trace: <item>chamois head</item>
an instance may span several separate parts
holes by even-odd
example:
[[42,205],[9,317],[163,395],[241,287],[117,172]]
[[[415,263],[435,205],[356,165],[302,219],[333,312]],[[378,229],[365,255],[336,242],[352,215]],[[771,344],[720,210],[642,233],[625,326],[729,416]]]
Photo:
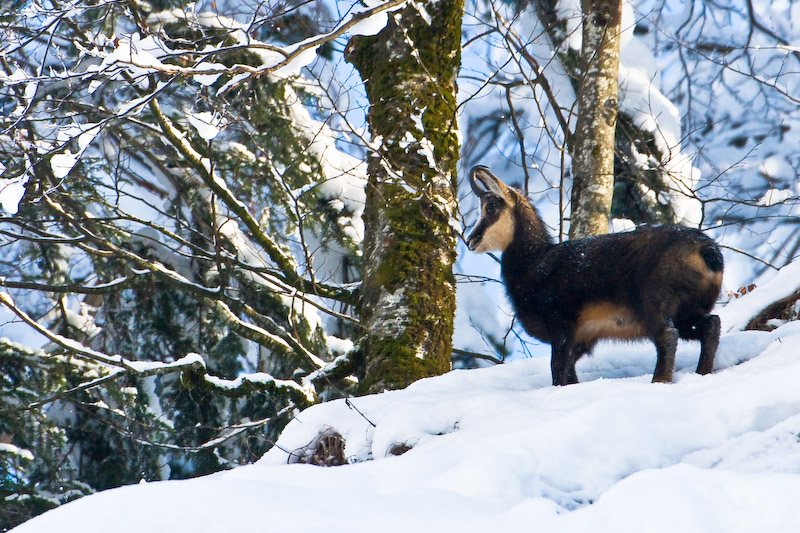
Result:
[[475,166],[470,173],[470,184],[473,191],[479,198],[481,202],[479,219],[467,240],[468,247],[473,251],[479,253],[494,251],[504,252],[513,239],[515,231],[515,220],[513,211],[517,203],[517,193],[505,185],[484,166]]

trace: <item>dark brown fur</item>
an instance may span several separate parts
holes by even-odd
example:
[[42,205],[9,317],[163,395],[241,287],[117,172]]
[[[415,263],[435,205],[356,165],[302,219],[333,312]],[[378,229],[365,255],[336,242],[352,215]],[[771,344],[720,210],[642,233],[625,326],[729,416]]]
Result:
[[700,340],[701,350],[697,373],[711,373],[720,333],[720,318],[710,313],[720,292],[724,261],[716,243],[698,230],[679,226],[644,227],[631,232],[612,234],[554,244],[537,211],[521,193],[504,185],[484,167],[475,167],[470,176],[473,189],[481,199],[481,218],[467,241],[471,250],[480,251],[502,250],[502,276],[517,316],[528,334],[552,345],[551,369],[554,385],[563,385],[578,382],[574,364],[601,339],[651,339],[656,346],[658,357],[653,382],[672,382],[677,338]]

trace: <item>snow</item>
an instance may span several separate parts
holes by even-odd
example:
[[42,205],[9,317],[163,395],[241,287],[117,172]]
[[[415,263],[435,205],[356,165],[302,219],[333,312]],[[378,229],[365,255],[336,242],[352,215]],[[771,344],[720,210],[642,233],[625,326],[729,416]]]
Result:
[[29,177],[25,175],[20,177],[7,179],[0,179],[0,205],[5,212],[11,215],[17,214],[19,208],[19,204],[23,197],[25,192],[25,186]]
[[200,63],[194,67],[194,70],[199,71],[216,71],[207,75],[195,74],[192,79],[204,86],[211,86],[219,77],[226,68],[225,64],[217,63]]
[[54,154],[50,160],[50,165],[54,176],[58,179],[64,179],[71,171],[87,148],[98,134],[102,125],[97,123],[87,123],[85,124],[77,124],[59,127],[57,131],[57,140],[62,146],[73,140],[77,140],[78,150],[76,153],[72,153],[70,149],[65,149],[63,153]]
[[[350,213],[349,224],[342,229],[354,243],[361,243],[364,235],[364,224],[362,218],[366,200],[365,190],[367,179],[366,163],[338,149],[336,145],[336,135],[329,125],[315,120],[303,105],[290,105],[289,114],[299,133],[307,137],[309,143],[305,148],[306,152],[313,155],[320,164],[321,181],[315,185],[324,197],[340,203],[346,211]],[[289,102],[295,102],[300,99],[292,87],[286,86],[284,99]],[[316,263],[315,271],[319,273],[322,266]]]
[[187,119],[191,125],[195,128],[200,136],[206,140],[212,140],[224,129],[227,124],[226,120],[222,117],[210,112],[187,113]]
[[612,233],[621,232],[631,231],[635,229],[636,225],[632,220],[626,219],[615,218],[610,221],[610,230]]
[[[622,40],[620,55],[619,79],[620,111],[629,115],[636,126],[653,135],[656,146],[663,156],[660,162],[668,172],[667,184],[672,194],[658,199],[671,203],[675,214],[675,223],[697,227],[702,221],[702,205],[693,192],[700,178],[700,171],[693,167],[691,160],[681,149],[681,118],[679,109],[661,92],[661,82],[653,53],[644,41],[633,34],[633,9],[629,1],[623,5]],[[637,161],[642,167],[647,168],[648,161]]]
[[758,201],[758,205],[763,206],[771,206],[785,201],[794,195],[793,191],[789,189],[780,190],[772,189],[768,189],[765,193]]
[[731,332],[743,329],[751,319],[770,304],[786,297],[800,289],[800,260],[784,267],[763,281],[759,280],[756,285],[756,289],[732,301],[726,306],[720,310],[719,314],[722,321],[722,331]]
[[[298,414],[271,450],[255,464],[191,480],[144,483],[110,490],[74,501],[20,525],[14,533],[103,531],[112,523],[117,533],[148,531],[348,531],[352,532],[457,530],[462,531],[528,531],[533,523],[539,531],[579,532],[677,532],[800,531],[800,441],[800,389],[796,385],[800,369],[800,322],[790,322],[771,332],[739,331],[722,336],[715,373],[704,377],[692,373],[700,350],[696,342],[679,344],[675,384],[650,384],[655,349],[649,344],[604,344],[578,364],[579,385],[551,387],[548,359],[538,357],[478,370],[460,370],[414,383],[408,389],[352,399],[322,403]],[[288,463],[289,453],[306,445],[328,427],[344,436],[349,465],[330,468]],[[736,301],[739,316],[756,313],[759,302],[748,295]],[[412,450],[395,457],[387,452],[401,442]],[[750,294],[776,294],[768,283]],[[798,280],[797,272],[785,269],[774,278],[793,275]]]
[[581,2],[578,0],[559,0],[556,4],[556,8],[558,12],[558,18],[567,20],[567,26],[565,29],[565,34],[567,37],[564,43],[568,48],[580,51],[582,43],[581,21],[582,17]]
[[4,453],[9,454],[15,455],[23,459],[29,460],[33,460],[34,458],[33,454],[29,451],[18,447],[14,445],[6,443],[0,443],[0,454]]
[[151,69],[156,70],[169,68],[159,60],[167,55],[172,51],[159,39],[152,35],[142,38],[138,32],[128,35],[119,35],[111,39],[115,44],[115,48],[111,53],[106,53],[99,50],[94,51],[96,55],[103,58],[102,64],[88,67],[87,72],[114,72],[112,79],[117,79],[121,74],[123,66],[135,77],[141,76],[150,73]]
[[157,370],[162,369],[176,368],[188,366],[195,364],[200,364],[205,367],[205,362],[199,354],[194,353],[190,353],[170,363],[165,363],[157,361],[127,361],[126,366],[138,373],[146,373]]
[[[74,502],[23,525],[18,531],[91,531],[122,523],[117,530],[282,531],[354,530],[426,531],[441,527],[475,530],[528,530],[532,524],[546,531],[675,531],[800,530],[795,502],[798,494],[800,414],[795,361],[800,333],[797,323],[779,324],[773,332],[739,332],[762,307],[800,288],[800,266],[793,264],[757,282],[758,288],[720,309],[724,332],[715,375],[700,378],[690,372],[697,359],[697,344],[681,344],[676,385],[649,385],[654,359],[653,346],[605,344],[578,366],[582,384],[561,388],[550,387],[547,358],[534,358],[488,369],[457,372],[415,384],[407,390],[352,400],[369,420],[337,401],[302,412],[272,452],[255,465],[186,482],[169,482],[116,489]],[[800,193],[793,156],[768,139],[763,152],[743,160],[752,143],[739,150],[727,145],[734,136],[754,136],[775,121],[720,126],[700,143],[684,136],[698,126],[681,122],[700,113],[680,101],[678,73],[650,52],[651,45],[633,34],[632,9],[625,3],[621,80],[621,107],[655,135],[675,183],[660,200],[672,202],[681,221],[697,224],[701,213],[689,190],[699,185],[700,170],[708,181],[728,166],[748,177],[742,184],[770,183],[747,197],[760,208],[777,206]],[[309,138],[308,151],[318,157],[324,179],[318,188],[338,211],[354,244],[362,241],[366,167],[362,160],[339,151],[340,132],[301,105],[292,105],[292,120]],[[203,62],[186,69],[161,60],[173,54],[158,37],[133,34],[102,43],[91,53],[103,62],[88,69],[117,79],[123,68],[147,83],[144,74],[155,71],[180,72],[203,86],[215,83],[224,65]],[[459,286],[456,346],[491,353],[512,317],[499,282]],[[324,427],[333,427],[345,435],[350,466],[332,469],[286,464],[286,451],[306,445]],[[282,53],[259,48],[262,72],[276,67],[275,76],[296,73],[316,57],[315,37],[283,48]],[[732,93],[713,91],[712,123],[720,123],[720,114],[758,96],[755,83],[743,83],[732,66],[724,78]],[[54,176],[66,178],[93,137],[85,127],[59,129],[59,144],[76,138],[79,152],[60,151],[51,158]],[[574,99],[557,62],[550,62],[546,38],[530,43],[563,104]],[[561,157],[530,128],[526,132],[545,182],[558,183],[553,157]],[[755,6],[759,18],[777,26],[798,18],[800,6],[775,1]],[[258,45],[241,22],[191,11],[204,25],[233,29],[236,43]],[[566,46],[580,49],[580,1],[562,0],[556,4],[560,13],[571,13]],[[24,177],[0,181],[0,205],[13,215],[24,192]],[[497,46],[479,50],[466,52],[466,71],[487,72],[470,54],[500,66],[506,54]],[[461,272],[497,277],[497,265],[467,252]],[[348,34],[375,34],[385,25],[388,10],[350,26]],[[203,138],[212,139],[220,131],[209,112],[187,116]],[[34,98],[36,80],[20,70],[0,76],[8,84],[25,84],[24,104]],[[257,249],[230,222],[221,226],[252,263]],[[516,160],[501,138],[483,164]],[[466,107],[466,117],[488,115],[494,104],[482,96]],[[690,2],[659,30],[664,33],[690,19]],[[139,114],[151,95],[122,103],[119,114]],[[705,143],[713,153],[713,166],[685,155]],[[726,283],[749,280],[727,255]],[[539,117],[531,102],[520,90],[520,110],[534,123]],[[718,33],[734,41],[742,26],[720,21]],[[414,446],[402,457],[385,457],[396,442]],[[359,4],[333,30],[354,20],[352,16],[380,3]],[[328,337],[330,349],[346,353],[353,343]],[[253,375],[234,381],[209,379],[219,386],[235,386],[254,376],[263,382],[270,377]],[[556,227],[555,204],[543,210],[547,222]],[[140,373],[157,368],[146,363],[127,362]],[[727,234],[724,242],[735,249],[743,236]],[[796,111],[786,112],[786,124],[797,124]],[[614,230],[628,229],[629,221],[614,220]],[[181,9],[157,16],[190,17]],[[518,77],[512,68],[503,70],[501,79]],[[246,71],[220,90],[253,75]],[[300,101],[289,86],[285,99]],[[768,220],[765,235],[771,236],[774,222]],[[516,168],[507,178],[518,179],[522,172]],[[314,266],[328,278],[321,261]],[[413,2],[424,19],[425,7]],[[287,54],[302,51],[284,64]],[[462,93],[472,93],[462,79]],[[764,103],[754,103],[756,117]],[[754,252],[752,242],[739,247]],[[522,13],[521,24],[534,17]],[[424,137],[420,148],[431,151]],[[22,116],[22,105],[10,116]]]
[[205,380],[216,387],[224,389],[231,390],[241,387],[244,383],[251,383],[265,385],[274,383],[276,386],[295,389],[302,391],[302,389],[295,381],[287,380],[277,380],[270,375],[262,372],[240,375],[236,379],[232,380],[223,379],[216,376],[206,375]]
[[79,157],[79,154],[74,154],[67,150],[63,153],[53,155],[51,159],[51,167],[53,174],[56,179],[62,179],[66,177],[75,165]]
[[759,173],[773,180],[782,179],[790,180],[795,176],[795,172],[791,165],[785,158],[780,158],[774,155],[771,155],[764,159],[759,166]]

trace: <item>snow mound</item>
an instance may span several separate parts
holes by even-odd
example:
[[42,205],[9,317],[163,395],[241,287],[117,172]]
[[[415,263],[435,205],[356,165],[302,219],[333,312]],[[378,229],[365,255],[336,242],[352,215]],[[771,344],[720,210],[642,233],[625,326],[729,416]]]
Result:
[[[72,502],[19,526],[14,533],[107,531],[111,524],[115,533],[139,532],[376,531],[528,531],[535,524],[538,531],[682,531],[687,532],[800,531],[800,386],[800,323],[792,322],[770,332],[739,332],[722,338],[716,372],[705,377],[692,373],[700,347],[695,343],[680,344],[675,384],[650,384],[655,355],[651,345],[605,344],[577,366],[581,384],[552,388],[547,359],[535,358],[479,370],[464,370],[417,382],[404,390],[318,405],[299,414],[269,453],[256,464],[192,480],[159,482],[118,488]],[[335,428],[346,440],[345,454],[353,464],[329,468],[287,463],[289,453],[308,444],[325,428]],[[400,442],[412,449],[399,457],[387,453]]]

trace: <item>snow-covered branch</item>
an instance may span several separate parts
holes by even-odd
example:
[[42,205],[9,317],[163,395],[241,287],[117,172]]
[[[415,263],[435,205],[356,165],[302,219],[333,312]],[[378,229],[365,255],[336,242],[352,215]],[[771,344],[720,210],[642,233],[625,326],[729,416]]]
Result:
[[157,100],[152,99],[150,107],[162,128],[164,134],[178,151],[189,161],[196,170],[200,178],[242,222],[250,232],[251,237],[263,248],[282,273],[284,282],[304,293],[310,293],[348,303],[355,303],[354,294],[346,288],[328,286],[324,284],[309,282],[297,274],[297,265],[294,260],[287,256],[263,229],[244,203],[235,197],[221,177],[213,172],[208,161],[189,142],[186,134],[178,129],[162,112]]
[[[43,326],[16,305],[8,293],[0,291],[0,303],[10,310],[25,323],[50,341],[73,355],[101,365],[108,374],[88,381],[60,392],[52,397],[32,403],[27,408],[36,408],[73,393],[95,388],[126,375],[142,378],[150,376],[182,372],[198,377],[210,387],[229,396],[240,396],[256,390],[274,393],[279,391],[288,393],[297,406],[304,406],[315,401],[315,393],[311,386],[302,387],[294,381],[276,379],[266,373],[246,374],[234,380],[228,380],[208,375],[204,359],[199,354],[190,353],[179,359],[172,362],[144,361],[133,361],[121,355],[110,355],[86,346],[79,342],[56,333]],[[275,337],[246,323],[243,327],[249,327],[263,335],[269,336],[271,341],[276,341]]]
[[[129,69],[134,76],[158,73],[164,75],[194,78],[204,85],[212,83],[221,75],[232,76],[218,91],[218,95],[226,93],[247,79],[272,73],[293,72],[309,64],[315,57],[319,47],[346,34],[359,35],[371,35],[377,33],[385,26],[389,12],[402,8],[409,0],[389,0],[381,3],[368,2],[365,8],[354,9],[329,32],[311,37],[287,46],[280,46],[259,41],[247,33],[247,26],[226,18],[209,13],[197,14],[178,9],[156,13],[149,17],[149,21],[163,23],[178,21],[188,22],[193,21],[202,26],[227,30],[237,43],[231,46],[207,47],[201,51],[172,50],[163,42],[153,36],[142,37],[138,34],[119,37],[113,51],[108,53],[99,48],[85,51],[102,59],[102,64],[89,69],[89,75],[94,76],[98,73],[115,76],[121,68]],[[207,58],[218,58],[227,53],[235,53],[244,50],[256,52],[262,61],[262,65],[252,66],[239,63],[229,67],[216,62],[209,62]],[[177,64],[177,60],[183,60],[191,56],[200,57],[195,64],[187,67]]]

